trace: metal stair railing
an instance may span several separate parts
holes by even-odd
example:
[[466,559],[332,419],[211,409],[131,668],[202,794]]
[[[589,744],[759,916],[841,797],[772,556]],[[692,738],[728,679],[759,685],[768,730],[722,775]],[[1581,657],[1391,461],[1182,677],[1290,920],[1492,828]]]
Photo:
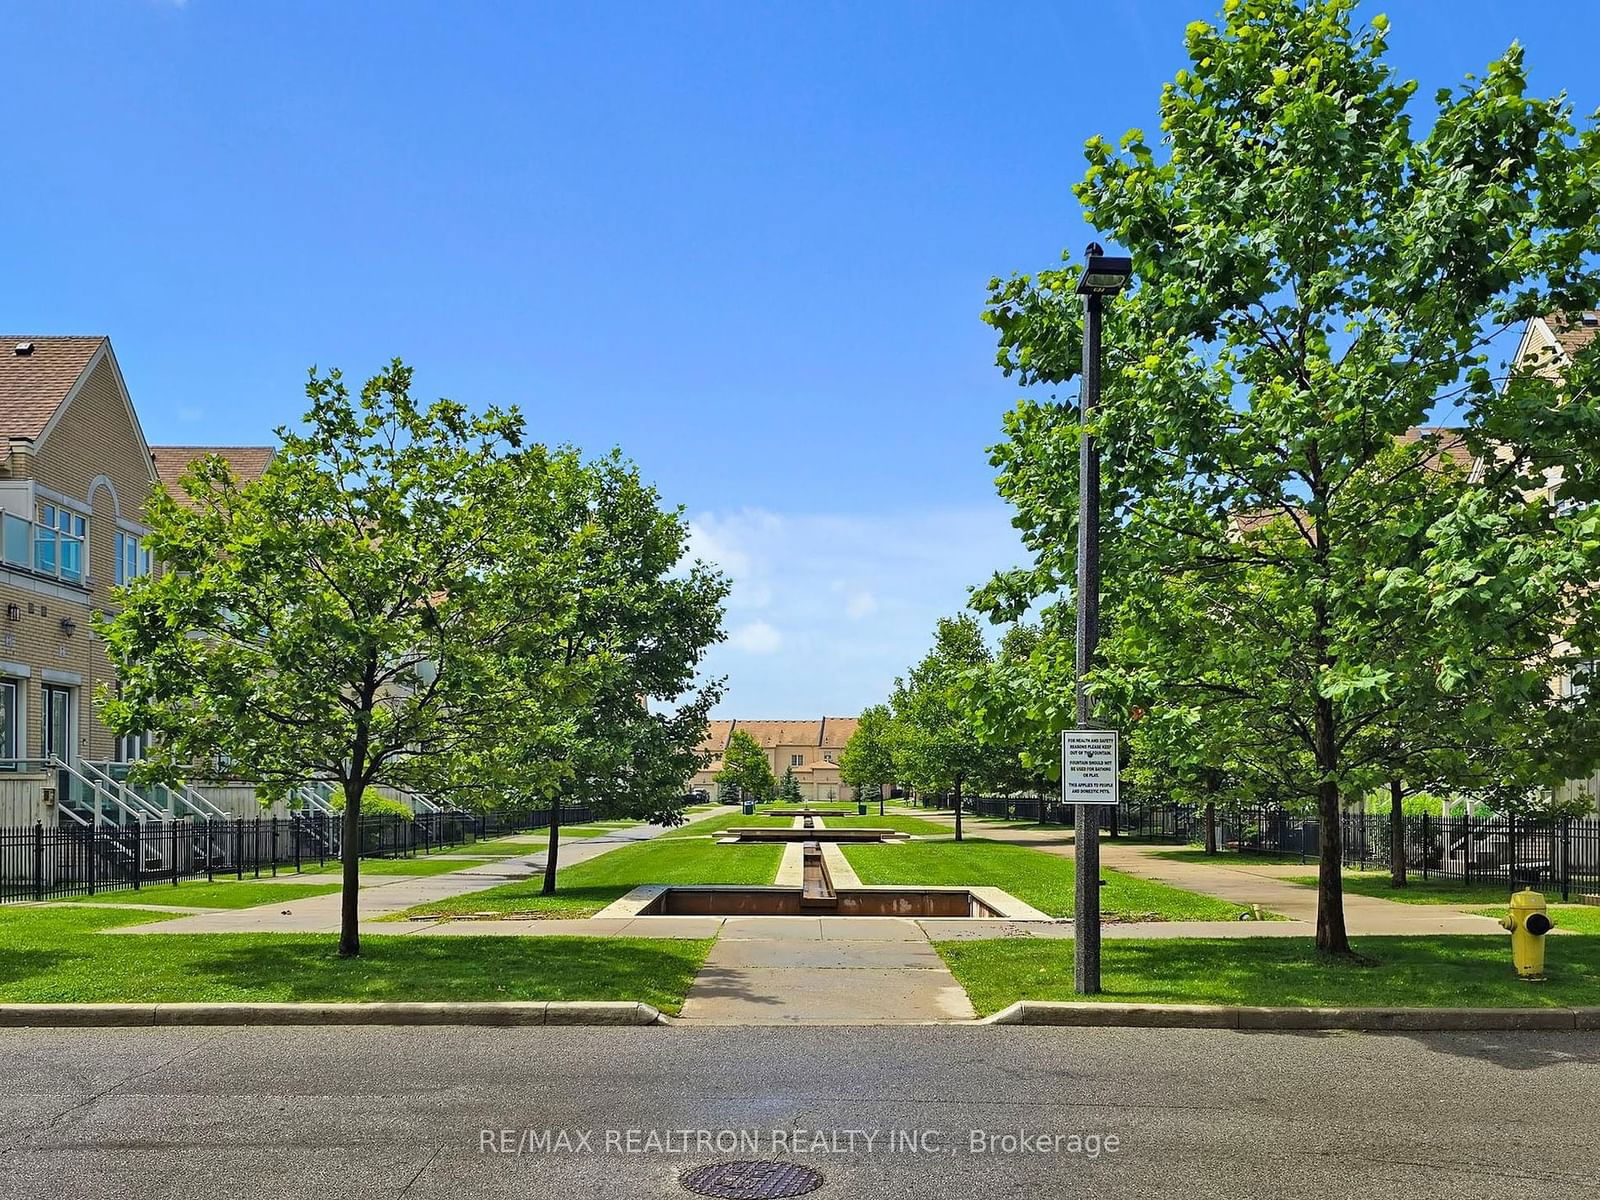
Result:
[[190,786],[184,782],[173,789],[192,810],[205,820],[231,820],[230,814]]
[[159,782],[136,785],[125,775],[132,764],[83,760],[86,766],[144,800],[146,804],[164,809],[173,819],[183,815],[182,809],[187,809],[190,815],[204,820],[229,819],[231,815],[186,784],[170,785]]
[[94,762],[90,760],[80,760],[79,765],[83,770],[73,772],[97,789],[105,789],[117,798],[124,810],[133,812],[139,821],[168,821],[177,819],[176,807],[163,811],[157,803],[142,795],[122,780],[116,779],[106,768],[107,764]]
[[303,808],[307,811],[327,815],[332,815],[337,811],[330,802],[324,792],[320,790],[324,785],[314,783],[302,785],[294,790],[294,794],[300,797]]
[[94,826],[105,824],[125,825],[130,821],[164,820],[164,814],[155,811],[146,803],[116,786],[112,786],[86,775],[55,756],[49,756],[40,761],[45,770],[55,772],[64,786],[58,798],[58,808],[72,809]]

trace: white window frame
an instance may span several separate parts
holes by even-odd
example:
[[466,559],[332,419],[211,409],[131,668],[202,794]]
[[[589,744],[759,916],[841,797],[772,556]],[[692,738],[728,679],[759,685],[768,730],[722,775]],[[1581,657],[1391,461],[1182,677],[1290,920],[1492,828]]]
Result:
[[[30,544],[31,558],[27,566],[37,573],[71,584],[82,585],[88,576],[89,538],[87,517],[69,507],[48,499],[38,499],[35,505]],[[75,574],[66,572],[62,550],[67,544],[77,544],[78,569]],[[40,551],[47,544],[50,548],[51,567],[41,566]]]
[[114,546],[115,550],[115,582],[117,586],[125,586],[136,578],[148,575],[151,569],[150,551],[143,546],[143,539],[138,535],[119,530],[115,534]]
[[0,704],[0,768],[13,770],[22,757],[21,742],[24,732],[22,717],[27,698],[26,680],[9,676],[0,677],[0,695],[9,689],[10,695],[10,704]]
[[790,767],[798,767],[804,765],[804,754],[791,754],[790,759]]

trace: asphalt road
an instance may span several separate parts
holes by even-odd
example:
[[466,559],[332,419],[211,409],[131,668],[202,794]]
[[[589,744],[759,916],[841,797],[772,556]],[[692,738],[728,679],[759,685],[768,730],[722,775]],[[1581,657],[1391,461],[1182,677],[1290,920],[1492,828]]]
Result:
[[[677,1176],[692,1165],[772,1154],[793,1158],[823,1172],[818,1198],[1261,1197],[1591,1197],[1600,1181],[1600,1034],[1318,1035],[1157,1030],[1086,1030],[959,1027],[586,1029],[361,1028],[0,1031],[0,1198],[28,1198],[497,1197],[573,1200],[595,1197],[685,1197]],[[972,1149],[971,1132],[1080,1140]]]

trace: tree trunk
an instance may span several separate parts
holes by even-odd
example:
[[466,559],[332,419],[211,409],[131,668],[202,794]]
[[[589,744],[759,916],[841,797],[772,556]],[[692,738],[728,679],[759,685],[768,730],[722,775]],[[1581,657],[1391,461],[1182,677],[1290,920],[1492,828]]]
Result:
[[1216,806],[1214,800],[1208,800],[1204,809],[1204,834],[1205,854],[1210,855],[1216,855],[1218,851],[1216,816]]
[[348,781],[344,787],[345,802],[342,824],[341,854],[342,876],[340,935],[338,949],[339,957],[355,957],[360,955],[360,941],[358,903],[360,882],[360,807],[365,785],[358,781]]
[[549,829],[549,838],[543,882],[541,890],[541,895],[554,895],[556,890],[561,812],[561,803],[558,797],[551,801],[551,819]]
[[1315,945],[1318,951],[1327,954],[1351,955],[1342,900],[1342,835],[1339,786],[1334,774],[1339,762],[1332,701],[1320,696],[1316,702],[1314,731],[1318,765],[1323,777],[1318,784],[1317,793],[1321,843],[1318,879],[1318,907]]
[[963,836],[962,823],[962,807],[961,780],[957,777],[954,788],[955,822],[955,840],[961,841]]
[[1395,778],[1390,780],[1390,830],[1391,852],[1391,882],[1394,887],[1407,887],[1407,865],[1405,847],[1405,818],[1403,806],[1403,787],[1401,779]]

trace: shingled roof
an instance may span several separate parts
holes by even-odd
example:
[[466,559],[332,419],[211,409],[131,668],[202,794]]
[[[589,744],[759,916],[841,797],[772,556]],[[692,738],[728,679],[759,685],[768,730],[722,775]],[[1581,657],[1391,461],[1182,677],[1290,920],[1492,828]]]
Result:
[[1582,312],[1572,317],[1559,313],[1547,315],[1545,321],[1563,353],[1568,359],[1595,340],[1600,333],[1600,311]]
[[720,757],[736,722],[724,719],[707,721],[706,733],[698,747],[699,752]]
[[846,746],[859,724],[859,717],[825,717],[823,721],[821,747],[829,749],[841,749]]
[[103,335],[71,336],[0,335],[0,438],[37,439],[83,375],[90,362],[108,339]]
[[750,720],[738,719],[734,725],[738,730],[748,733],[764,750],[782,746],[814,746],[820,744],[822,722],[818,720]]
[[218,455],[226,461],[237,480],[242,483],[258,479],[263,474],[275,453],[274,447],[248,446],[151,446],[151,457],[159,480],[168,493],[181,505],[192,507],[193,502],[180,486],[180,480],[191,464],[210,455]]
[[1467,444],[1464,431],[1446,427],[1412,427],[1397,437],[1396,442],[1405,445],[1430,442],[1435,452],[1429,460],[1429,466],[1437,466],[1447,461],[1467,472],[1471,472],[1476,461],[1475,456]]

